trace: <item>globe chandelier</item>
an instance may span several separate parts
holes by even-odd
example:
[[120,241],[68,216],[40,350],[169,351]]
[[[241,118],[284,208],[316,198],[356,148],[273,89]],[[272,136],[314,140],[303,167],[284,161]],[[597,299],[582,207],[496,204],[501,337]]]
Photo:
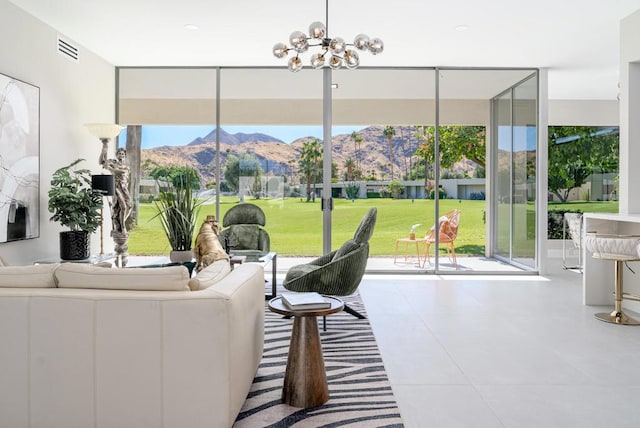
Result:
[[313,68],[319,69],[327,65],[333,69],[338,69],[344,66],[349,69],[356,69],[360,64],[358,52],[350,47],[354,47],[360,51],[368,51],[375,56],[384,50],[383,41],[379,38],[370,38],[365,34],[358,34],[354,39],[353,43],[346,43],[342,37],[328,37],[328,0],[326,0],[326,19],[327,25],[317,21],[310,24],[308,35],[300,31],[293,31],[289,37],[289,46],[284,43],[276,43],[273,47],[274,57],[281,58],[287,57],[290,52],[294,54],[288,59],[288,69],[292,72],[297,72],[304,68],[299,54],[306,52],[311,47],[320,47],[320,52],[315,53],[311,56],[310,63]]

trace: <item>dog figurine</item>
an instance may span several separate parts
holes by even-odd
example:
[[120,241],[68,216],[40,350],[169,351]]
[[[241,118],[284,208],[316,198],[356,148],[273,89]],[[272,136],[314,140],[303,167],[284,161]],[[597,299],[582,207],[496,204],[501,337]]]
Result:
[[199,271],[218,260],[229,260],[229,256],[224,249],[218,238],[219,234],[219,229],[217,219],[212,215],[208,215],[204,221],[196,238],[194,250],[194,254],[196,259],[195,271]]

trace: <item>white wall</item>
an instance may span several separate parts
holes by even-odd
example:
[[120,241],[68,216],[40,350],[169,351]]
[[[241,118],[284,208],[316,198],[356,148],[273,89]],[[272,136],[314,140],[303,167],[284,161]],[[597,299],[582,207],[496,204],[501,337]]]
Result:
[[619,212],[625,214],[640,213],[640,199],[638,195],[637,186],[640,181],[640,170],[637,166],[637,162],[640,157],[640,122],[638,118],[640,114],[640,9],[621,21],[621,31],[620,98],[620,199]]
[[619,126],[619,102],[616,100],[549,100],[548,107],[549,125],[554,126]]
[[[115,72],[114,67],[77,44],[80,60],[77,64],[57,53],[57,32],[5,0],[0,0],[0,56],[0,72],[39,87],[40,93],[40,238],[0,244],[0,255],[11,264],[28,264],[39,258],[58,256],[59,252],[58,232],[64,229],[58,224],[49,222],[48,201],[47,193],[51,176],[54,171],[78,158],[85,158],[84,166],[97,173],[101,170],[97,162],[101,146],[99,141],[90,135],[82,124],[90,122],[114,122],[115,113]],[[97,231],[92,237],[92,252],[99,252],[99,236]],[[106,231],[105,250],[110,250],[112,244]]]

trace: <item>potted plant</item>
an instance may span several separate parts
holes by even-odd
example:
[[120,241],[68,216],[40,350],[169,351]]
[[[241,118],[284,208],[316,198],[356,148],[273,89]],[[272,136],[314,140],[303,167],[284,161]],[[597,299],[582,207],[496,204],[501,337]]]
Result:
[[55,171],[52,177],[50,189],[48,193],[49,198],[48,207],[49,212],[53,213],[49,220],[59,222],[62,226],[69,227],[68,231],[60,232],[60,257],[64,260],[81,260],[90,257],[89,234],[93,232],[101,225],[102,219],[100,211],[103,205],[102,193],[91,188],[91,171],[87,169],[81,169],[76,166],[85,159],[78,159],[70,164]]
[[415,233],[416,228],[420,226],[422,224],[415,224],[411,226],[409,234],[409,239],[414,240],[416,236]]
[[193,258],[192,247],[197,216],[202,202],[200,202],[194,197],[190,180],[187,178],[179,178],[175,186],[171,186],[169,190],[160,192],[155,202],[156,215],[153,218],[159,217],[164,231],[171,247],[170,258],[171,262],[190,262]]

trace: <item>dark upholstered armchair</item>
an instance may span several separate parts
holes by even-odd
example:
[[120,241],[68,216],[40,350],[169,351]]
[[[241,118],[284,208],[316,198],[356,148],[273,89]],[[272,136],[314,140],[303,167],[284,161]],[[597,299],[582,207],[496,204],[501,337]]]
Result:
[[[377,208],[371,208],[364,217],[355,233],[353,238],[345,242],[339,249],[318,258],[308,263],[291,267],[287,273],[283,284],[285,288],[292,291],[303,292],[315,291],[321,294],[344,296],[352,294],[357,290],[364,274],[369,253],[369,240],[373,233],[377,215]],[[345,311],[359,318],[366,318],[362,314],[345,305]]]
[[262,228],[266,223],[266,218],[262,209],[255,205],[247,203],[243,203],[233,207],[224,214],[222,227],[224,228],[220,231],[219,239],[225,250],[239,256],[246,256],[248,262],[257,262],[259,258],[265,256],[270,250],[270,238],[267,232]]

